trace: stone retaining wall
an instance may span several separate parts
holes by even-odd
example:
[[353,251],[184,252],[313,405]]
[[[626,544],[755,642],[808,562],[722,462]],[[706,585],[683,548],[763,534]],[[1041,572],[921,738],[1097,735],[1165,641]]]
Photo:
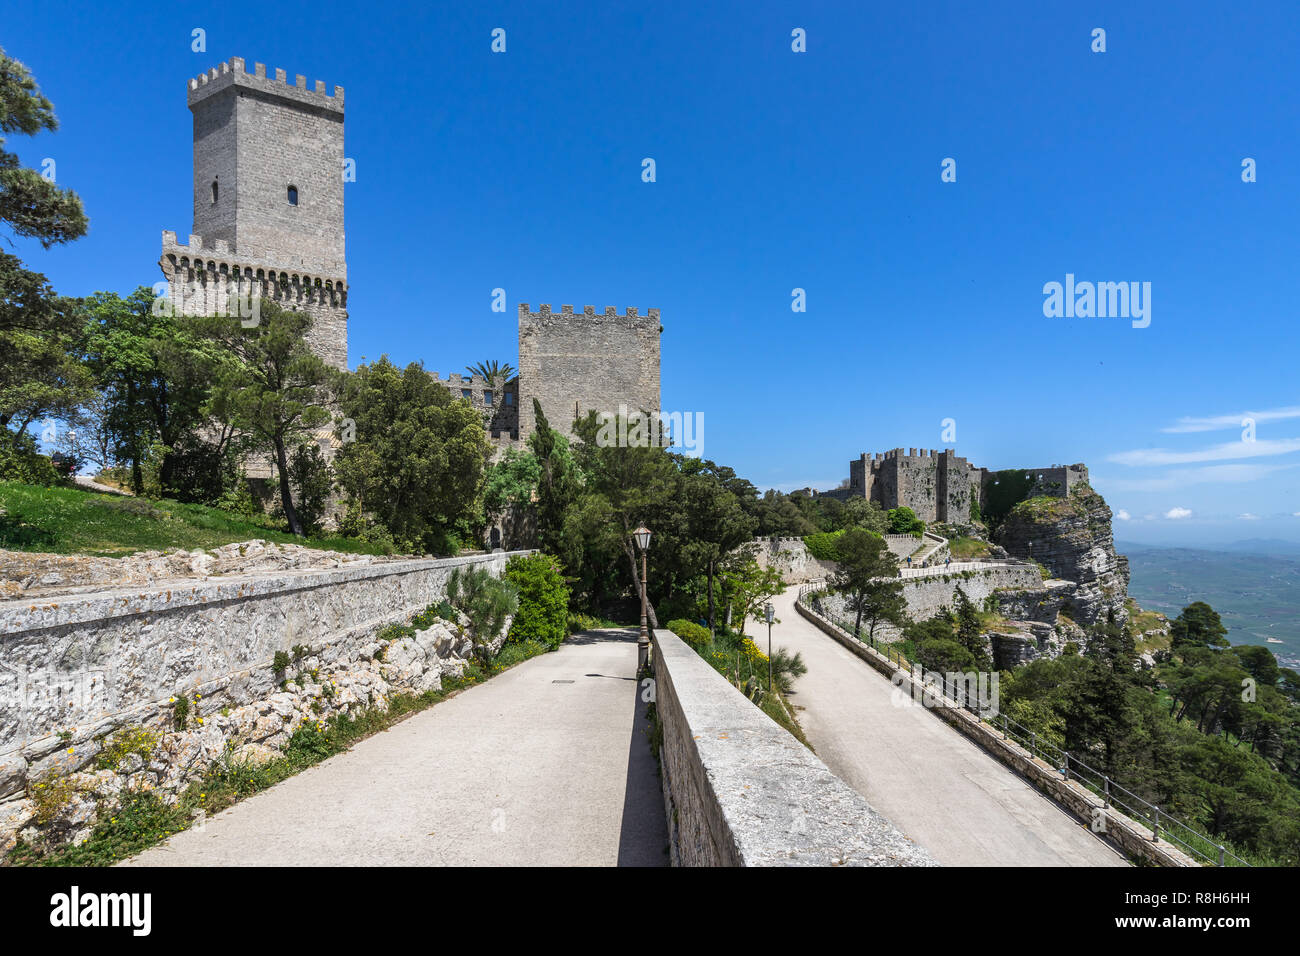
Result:
[[660,758],[673,865],[691,866],[936,866],[928,853],[909,840],[783,728],[776,724],[669,630],[658,629],[653,636],[657,716],[662,730]]
[[453,568],[467,565],[486,566],[499,575],[511,553],[444,559],[418,559],[322,570],[169,581],[151,586],[0,602],[0,802],[22,791],[27,780],[57,764],[65,773],[79,770],[94,759],[105,737],[121,725],[160,723],[173,698],[201,699],[203,715],[261,700],[274,694],[281,679],[272,670],[275,653],[299,647],[326,662],[353,659],[381,627],[405,620],[445,596],[445,583]]
[[[1195,860],[1166,841],[1153,841],[1151,830],[1103,803],[1102,799],[1076,781],[1064,779],[1057,768],[1051,767],[967,711],[956,707],[938,706],[929,708],[932,713],[966,736],[996,759],[1013,769],[1044,794],[1082,821],[1094,827],[1101,821],[1106,838],[1130,857],[1137,857],[1159,866],[1190,867],[1199,865]],[[914,676],[899,670],[894,663],[867,645],[863,644],[799,601],[795,603],[798,612],[819,628],[895,683],[903,694],[915,700],[924,688],[913,689]]]
[[755,559],[762,568],[776,568],[787,584],[800,584],[826,577],[835,570],[835,563],[812,557],[802,538],[778,537],[755,539]]
[[[1044,588],[1041,574],[1035,565],[1001,565],[965,571],[939,572],[931,575],[902,578],[903,594],[906,601],[908,617],[914,621],[929,620],[943,608],[954,609],[956,601],[956,591],[960,587],[975,606],[981,610],[987,597],[1013,590]],[[852,621],[853,613],[846,609],[844,595],[828,594],[819,600],[830,613]],[[887,623],[877,624],[876,635],[878,640],[892,641],[901,636],[899,629]]]

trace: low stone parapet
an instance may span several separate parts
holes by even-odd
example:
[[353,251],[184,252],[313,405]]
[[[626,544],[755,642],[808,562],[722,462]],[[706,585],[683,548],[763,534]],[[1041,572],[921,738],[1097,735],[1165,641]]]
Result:
[[912,842],[789,733],[765,715],[674,634],[661,628],[653,634],[657,718],[662,735],[660,759],[673,865],[686,866],[937,866],[927,852]]

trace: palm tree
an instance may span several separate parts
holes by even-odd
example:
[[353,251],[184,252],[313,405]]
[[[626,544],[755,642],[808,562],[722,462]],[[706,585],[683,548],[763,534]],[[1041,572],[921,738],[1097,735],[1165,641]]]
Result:
[[495,382],[498,377],[505,377],[505,384],[511,384],[516,378],[515,369],[508,363],[502,363],[496,360],[483,360],[472,366],[466,366],[466,371],[473,375],[479,375],[489,382]]

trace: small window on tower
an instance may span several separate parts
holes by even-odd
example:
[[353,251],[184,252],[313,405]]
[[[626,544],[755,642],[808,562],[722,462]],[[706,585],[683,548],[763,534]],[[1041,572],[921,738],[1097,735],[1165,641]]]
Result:
[[211,202],[215,205],[218,201],[218,182],[215,177],[211,185]]
[[298,206],[298,190],[296,186],[290,185],[287,191],[287,197],[289,205],[294,206]]
[[491,390],[485,390],[483,394],[484,398],[484,403],[489,405],[493,404],[493,394]]
[[504,395],[504,403],[507,405],[513,405],[514,398],[513,393],[507,392]]
[[469,389],[462,389],[462,397],[467,400],[472,400],[472,391]]

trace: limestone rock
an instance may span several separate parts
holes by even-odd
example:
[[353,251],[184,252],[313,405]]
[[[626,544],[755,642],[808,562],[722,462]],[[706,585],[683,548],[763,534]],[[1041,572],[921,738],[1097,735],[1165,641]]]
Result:
[[1012,556],[1034,561],[1046,567],[1053,577],[1072,582],[1076,588],[1063,609],[1073,621],[1087,627],[1104,620],[1112,610],[1118,623],[1126,623],[1128,615],[1126,604],[1129,572],[1127,559],[1115,553],[1111,523],[1112,514],[1104,499],[1084,483],[1072,489],[1068,497],[1039,497],[1020,502],[1007,515],[998,531],[997,540]]
[[263,744],[252,743],[241,746],[232,753],[232,761],[236,763],[245,763],[257,767],[262,766],[276,759],[281,755],[279,751]]

